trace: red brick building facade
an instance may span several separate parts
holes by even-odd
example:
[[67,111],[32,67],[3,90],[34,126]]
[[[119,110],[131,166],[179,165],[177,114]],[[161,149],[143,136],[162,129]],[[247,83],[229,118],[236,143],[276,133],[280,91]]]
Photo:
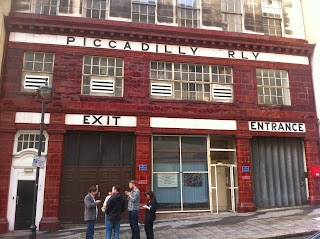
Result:
[[[32,156],[31,132],[37,132],[41,107],[36,101],[36,91],[23,89],[27,61],[26,52],[54,53],[53,68],[49,82],[54,90],[53,102],[47,106],[46,112],[49,116],[45,126],[47,137],[47,162],[40,190],[38,208],[42,209],[42,217],[38,218],[40,230],[58,229],[61,222],[81,222],[82,198],[91,184],[98,184],[101,192],[100,198],[106,197],[106,188],[118,183],[124,189],[131,178],[135,179],[141,192],[141,203],[147,202],[143,192],[152,188],[159,196],[160,210],[173,213],[188,211],[226,211],[249,212],[265,206],[320,205],[320,178],[312,177],[311,168],[319,163],[319,142],[311,71],[308,59],[314,48],[304,40],[240,33],[83,18],[16,13],[11,13],[6,20],[9,36],[7,40],[1,98],[0,148],[2,180],[0,194],[0,231],[4,232],[18,223],[10,213],[16,202],[18,183],[22,180],[30,180],[34,171],[27,173],[31,165],[17,163],[23,158],[23,150],[30,150]],[[202,81],[205,81],[205,68],[210,67],[209,76],[213,79],[215,66],[226,66],[231,68],[232,83],[231,99],[215,100],[210,87],[209,100],[205,100],[205,90],[201,101],[191,97],[190,83],[186,99],[173,98],[180,92],[178,85],[171,85],[170,97],[157,95],[154,85],[160,80],[152,78],[152,71],[174,74],[176,67],[184,78],[184,64],[189,66],[189,75],[193,65],[202,67]],[[123,82],[120,95],[105,96],[85,93],[85,67],[86,55],[91,59],[91,76],[94,66],[92,55],[100,58],[100,71],[103,58],[120,60],[119,67],[124,71],[118,75]],[[287,76],[281,76],[282,82],[289,78],[289,103],[271,104],[259,102],[259,79],[266,80],[257,73],[259,69],[272,69],[287,72]],[[115,165],[106,158],[114,157],[103,149],[113,150],[112,140],[121,142],[119,157],[121,162]],[[83,150],[84,145],[90,145],[93,141],[98,143],[96,164],[87,161],[95,152],[82,157],[95,143]],[[227,186],[219,184],[219,169],[224,165],[229,165],[225,177],[233,181]],[[286,181],[288,198],[283,197],[279,186],[283,181],[282,177],[288,177]],[[20,135],[28,134],[28,138],[19,149]],[[124,161],[131,157],[126,149],[133,149],[132,163]],[[181,200],[175,201],[167,195],[181,195]],[[218,49],[221,55],[211,55],[210,49]],[[78,211],[75,217],[75,208],[68,212],[72,204],[77,205]],[[162,70],[162,62],[168,63],[168,70]],[[204,197],[200,198],[191,197],[198,192]],[[222,188],[227,196],[220,196]],[[226,74],[219,69],[218,76]],[[198,140],[192,147],[193,137]],[[93,93],[92,79],[89,87]],[[273,80],[270,72],[267,79]],[[181,168],[173,170],[179,163]],[[181,156],[173,157],[174,152]],[[260,193],[267,197],[259,198]],[[178,176],[167,176],[174,173]]]

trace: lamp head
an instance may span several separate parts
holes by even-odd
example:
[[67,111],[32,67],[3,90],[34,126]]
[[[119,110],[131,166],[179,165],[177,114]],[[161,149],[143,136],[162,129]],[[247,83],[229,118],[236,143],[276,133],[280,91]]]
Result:
[[52,102],[53,94],[53,90],[52,88],[48,86],[48,79],[46,79],[46,81],[44,85],[39,87],[37,90],[37,99],[39,102],[43,102],[48,103]]

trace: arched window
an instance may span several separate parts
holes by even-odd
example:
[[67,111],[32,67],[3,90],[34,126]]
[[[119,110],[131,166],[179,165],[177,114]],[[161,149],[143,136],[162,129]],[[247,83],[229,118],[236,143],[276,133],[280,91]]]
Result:
[[[17,153],[19,153],[25,150],[29,150],[31,149],[38,150],[39,148],[39,139],[40,137],[39,132],[35,131],[31,131],[27,132],[18,132],[16,136],[15,150],[13,150]],[[41,150],[44,154],[46,151],[48,138],[46,133],[44,133],[42,140],[42,150]]]

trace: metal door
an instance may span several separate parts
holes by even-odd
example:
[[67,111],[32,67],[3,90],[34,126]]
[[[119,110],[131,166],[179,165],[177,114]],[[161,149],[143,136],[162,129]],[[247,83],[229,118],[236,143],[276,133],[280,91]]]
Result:
[[18,184],[17,191],[16,203],[15,224],[14,229],[17,230],[25,230],[30,228],[32,221],[32,210],[34,195],[34,189],[35,181],[18,180]]
[[307,198],[305,178],[305,169],[303,153],[303,144],[301,139],[297,138],[256,137],[253,137],[251,141],[251,152],[252,172],[253,182],[254,202],[257,207],[265,207],[286,206],[303,205],[307,204]]

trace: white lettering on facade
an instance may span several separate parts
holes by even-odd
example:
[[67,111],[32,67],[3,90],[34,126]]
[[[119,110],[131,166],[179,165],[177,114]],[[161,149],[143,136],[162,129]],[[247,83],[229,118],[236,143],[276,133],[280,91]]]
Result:
[[261,131],[280,132],[306,132],[304,123],[299,123],[279,122],[270,122],[254,121],[250,121],[249,124],[249,130],[252,131]]
[[65,121],[66,125],[82,125],[103,126],[115,126],[132,127],[136,127],[136,117],[134,116],[120,116],[100,115],[91,115],[71,114],[67,114],[66,117]]

